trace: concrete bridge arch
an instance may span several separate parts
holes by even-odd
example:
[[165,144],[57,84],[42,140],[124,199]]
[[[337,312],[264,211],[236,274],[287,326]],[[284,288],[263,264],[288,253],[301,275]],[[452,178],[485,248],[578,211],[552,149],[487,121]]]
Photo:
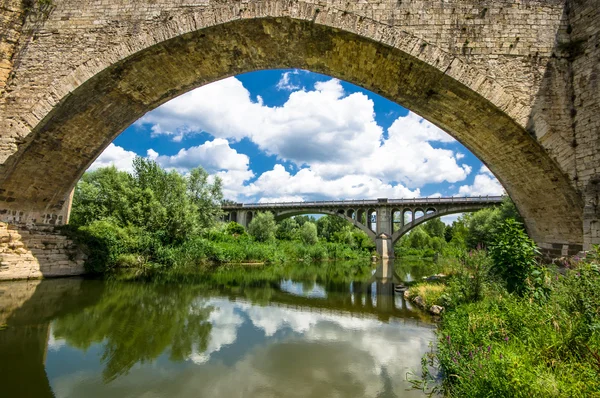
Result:
[[[594,126],[600,116],[598,99],[590,95],[597,63],[584,61],[598,56],[600,16],[594,1],[533,0],[524,5],[510,0],[485,1],[477,5],[462,0],[398,2],[394,1],[358,2],[268,0],[247,2],[206,0],[175,3],[165,0],[127,4],[115,0],[99,3],[70,0],[55,0],[51,13],[26,17],[20,1],[10,0],[12,6],[1,11],[11,23],[6,27],[17,40],[5,43],[8,66],[0,74],[0,127],[3,133],[0,149],[0,206],[3,222],[59,224],[67,219],[69,194],[82,173],[115,137],[146,112],[184,92],[222,78],[259,69],[288,68],[307,69],[352,82],[411,109],[451,134],[483,161],[501,181],[523,215],[530,235],[544,248],[576,251],[585,243],[600,242],[597,203],[600,189],[595,188],[599,161]],[[559,45],[578,36],[587,33],[584,49],[566,55]],[[572,101],[579,96],[584,103],[572,103],[572,109],[552,108],[552,104]],[[587,149],[572,145],[574,141],[591,143]]]

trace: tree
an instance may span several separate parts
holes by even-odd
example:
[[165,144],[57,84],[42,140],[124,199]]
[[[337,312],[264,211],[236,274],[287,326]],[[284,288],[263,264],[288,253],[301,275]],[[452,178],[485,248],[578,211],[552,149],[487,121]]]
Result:
[[430,237],[434,237],[445,238],[445,225],[439,217],[428,221],[423,224],[423,227]]
[[77,226],[88,225],[95,221],[111,218],[115,220],[121,224],[125,224],[131,215],[129,203],[133,194],[134,182],[132,176],[125,172],[119,171],[113,166],[85,173],[82,177],[75,189],[70,220],[70,224]]
[[317,227],[314,223],[310,222],[305,222],[299,230],[299,238],[304,244],[308,244],[312,245],[318,242]]
[[257,241],[264,242],[275,239],[275,234],[277,227],[273,214],[270,212],[258,212],[249,224],[248,229],[249,234],[254,237]]
[[325,238],[328,241],[333,241],[334,235],[339,232],[343,231],[343,229],[347,226],[351,224],[342,217],[330,215],[327,215],[320,218],[316,223],[318,232],[318,236]]
[[297,231],[299,227],[298,224],[294,218],[288,218],[283,220],[278,224],[276,234],[277,239],[284,240],[293,240],[296,235]]
[[188,191],[194,204],[197,208],[199,225],[199,228],[206,229],[214,225],[218,219],[222,217],[223,213],[221,209],[221,205],[223,200],[222,189],[222,181],[218,176],[213,178],[213,182],[211,184],[209,174],[202,167],[196,167],[190,171],[188,178]]

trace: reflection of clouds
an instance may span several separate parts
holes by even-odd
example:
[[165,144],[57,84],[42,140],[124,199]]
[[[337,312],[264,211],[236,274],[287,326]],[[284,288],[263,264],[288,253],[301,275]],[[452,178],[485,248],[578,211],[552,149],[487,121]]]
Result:
[[51,323],[50,330],[47,345],[48,349],[53,351],[57,351],[58,350],[62,347],[66,345],[66,341],[67,340],[58,338],[60,339],[55,338],[54,333],[53,325]]
[[280,289],[285,292],[295,295],[300,296],[314,298],[326,298],[327,294],[324,288],[318,284],[314,283],[310,290],[305,290],[304,282],[294,282],[290,280],[285,280],[280,283]]
[[202,363],[208,361],[212,353],[217,352],[224,346],[234,343],[237,337],[237,330],[243,322],[242,317],[234,312],[236,307],[233,303],[223,300],[208,300],[205,305],[214,307],[214,309],[210,314],[208,321],[212,324],[211,332],[207,348],[204,352],[194,352],[191,356],[191,360],[197,363]]
[[[204,305],[215,307],[209,318],[212,328],[207,350],[201,353],[195,352],[185,368],[175,367],[162,360],[134,366],[128,374],[104,385],[97,370],[64,375],[51,381],[57,396],[74,397],[85,396],[90,398],[108,396],[170,396],[187,397],[208,396],[220,398],[256,396],[267,397],[353,397],[376,396],[390,386],[400,397],[420,396],[418,391],[405,391],[410,387],[405,380],[407,371],[420,369],[420,357],[427,351],[429,342],[433,340],[433,327],[421,326],[413,320],[384,323],[376,319],[274,306],[259,307],[244,301],[231,302],[226,299],[211,299]],[[239,332],[243,322],[251,322],[255,328],[263,331],[266,338],[248,350],[248,344]],[[210,355],[229,345],[229,356],[237,356],[237,361],[230,366],[218,361],[209,361]],[[281,333],[275,338],[268,338],[285,329],[296,333]]]

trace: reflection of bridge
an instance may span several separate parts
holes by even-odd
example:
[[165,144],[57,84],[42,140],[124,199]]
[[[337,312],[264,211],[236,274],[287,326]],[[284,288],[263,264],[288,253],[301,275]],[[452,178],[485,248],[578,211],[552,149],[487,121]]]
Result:
[[223,209],[227,214],[227,220],[235,221],[247,227],[250,222],[257,212],[266,211],[272,212],[277,220],[304,214],[319,214],[336,215],[344,218],[354,225],[362,230],[376,243],[378,254],[383,258],[393,257],[393,245],[402,236],[418,225],[433,218],[451,214],[476,211],[487,207],[499,205],[503,200],[504,196],[487,196],[481,197],[416,198],[412,199],[391,199],[383,198],[372,200],[317,201],[309,202],[266,203],[244,204],[240,203],[224,205]]

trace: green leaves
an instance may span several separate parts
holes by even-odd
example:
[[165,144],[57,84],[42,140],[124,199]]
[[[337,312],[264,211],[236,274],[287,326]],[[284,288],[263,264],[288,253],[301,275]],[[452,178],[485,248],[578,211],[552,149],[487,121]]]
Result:
[[489,248],[489,254],[493,261],[492,271],[502,279],[505,283],[509,292],[515,292],[522,295],[527,291],[527,280],[537,263],[536,258],[539,252],[536,245],[527,235],[523,229],[522,224],[512,219],[508,219],[497,225],[495,235]]

